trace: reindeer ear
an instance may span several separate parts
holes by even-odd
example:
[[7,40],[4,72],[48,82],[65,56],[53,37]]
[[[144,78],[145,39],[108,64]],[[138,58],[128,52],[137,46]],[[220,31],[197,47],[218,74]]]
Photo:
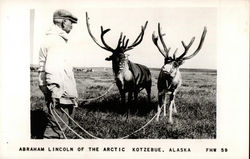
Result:
[[129,54],[124,53],[126,59],[128,59],[129,55]]
[[107,61],[111,61],[112,59],[112,55],[106,58],[104,59]]

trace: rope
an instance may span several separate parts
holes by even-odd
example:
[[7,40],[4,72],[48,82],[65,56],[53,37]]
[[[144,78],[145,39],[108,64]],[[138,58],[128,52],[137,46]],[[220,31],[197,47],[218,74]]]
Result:
[[[52,105],[52,103],[51,103],[49,108],[50,108],[51,113],[55,120],[65,139],[67,139],[67,138],[58,121],[55,116],[54,113],[56,114],[56,115],[63,123],[64,125],[65,123],[66,127],[70,129],[73,133],[79,137],[79,138],[83,139],[85,139],[76,132],[66,123],[64,121],[57,113],[54,109],[54,112],[53,114],[53,110],[51,109]],[[86,133],[92,137],[96,139],[101,139],[91,134],[83,128],[71,118],[67,112],[65,112],[61,107],[61,109],[69,118],[70,119],[80,128]],[[87,101],[96,100],[104,96],[111,90],[114,85],[114,82],[105,93],[98,97],[87,99],[86,99],[82,101]]]
[[[63,135],[65,139],[67,139],[66,134],[65,136],[64,132],[61,127],[58,121],[53,113],[53,112],[52,108],[51,110],[52,104],[51,102],[49,106],[50,111],[56,122]],[[57,115],[57,116],[59,115],[55,112]]]
[[113,88],[114,84],[114,82],[105,93],[98,97],[91,98],[87,99],[83,99],[82,101],[91,101],[96,100],[103,97],[104,96]]
[[[100,138],[99,138],[93,135],[83,128],[72,118],[71,117],[70,115],[61,108],[61,109],[69,118],[70,119],[81,129],[87,134],[92,137],[96,139],[102,139]],[[65,122],[65,124],[66,124],[66,123]]]
[[[57,116],[67,127],[68,128],[76,135],[80,138],[83,139],[85,139],[81,136],[71,128],[70,127],[67,123],[65,123],[63,119],[55,112],[57,111],[54,111]],[[61,108],[59,109],[63,110],[63,111],[67,116],[68,114]],[[61,130],[62,132],[64,131],[62,130]],[[64,132],[63,134],[65,135]],[[67,139],[67,138],[66,137],[66,139]]]
[[[60,108],[68,117],[71,120],[82,130],[87,134],[93,138],[96,139],[103,139],[98,137],[97,137],[93,135],[86,130],[77,123],[66,111],[61,108]],[[123,137],[117,138],[119,139],[123,139],[127,138],[132,135],[138,132],[143,129],[150,124],[157,115],[157,112],[148,122],[138,129],[128,135],[127,135]],[[58,117],[67,127],[68,128],[76,135],[80,138],[83,139],[85,139],[81,136],[71,128],[70,127],[67,123],[65,123],[61,117],[56,113],[56,111],[53,112],[58,116]],[[114,85],[114,82],[105,93],[98,97],[86,99],[82,101],[87,101],[96,100],[104,96],[111,90]],[[66,140],[67,138],[58,122],[53,113],[52,114],[56,121],[63,134],[63,136],[64,136]],[[159,109],[161,110],[163,106]],[[51,111],[52,113],[52,110],[50,107]],[[51,108],[51,105],[50,106]]]
[[[127,138],[132,135],[138,132],[143,129],[150,124],[157,115],[158,111],[149,121],[140,128],[130,134],[123,137],[117,139],[123,139]],[[161,110],[163,106],[159,109]]]
[[[138,132],[143,129],[150,124],[157,115],[157,112],[149,121],[140,128],[130,134],[123,137],[117,138],[119,139],[123,139],[127,138],[132,135]],[[92,137],[96,139],[103,139],[98,137],[97,137],[93,135],[83,128],[73,119],[69,116],[67,112],[65,112],[61,107],[61,109],[74,123],[87,134]],[[163,106],[159,109],[161,110]],[[63,124],[65,124],[69,127],[66,123]]]

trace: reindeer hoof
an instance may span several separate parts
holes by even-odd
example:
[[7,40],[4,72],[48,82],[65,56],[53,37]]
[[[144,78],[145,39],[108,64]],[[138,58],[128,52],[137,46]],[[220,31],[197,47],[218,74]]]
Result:
[[169,120],[168,123],[172,125],[173,124],[173,120]]
[[173,113],[177,114],[177,110],[175,109],[174,108]]

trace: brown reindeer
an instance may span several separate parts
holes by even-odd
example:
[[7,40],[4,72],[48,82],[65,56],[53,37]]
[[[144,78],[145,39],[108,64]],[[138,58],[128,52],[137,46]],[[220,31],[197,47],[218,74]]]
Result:
[[121,97],[122,104],[125,104],[126,99],[125,98],[127,91],[128,93],[128,101],[130,104],[132,97],[133,94],[134,96],[135,103],[137,101],[137,97],[139,92],[143,89],[145,88],[147,92],[149,101],[150,103],[151,85],[152,85],[151,76],[150,70],[145,66],[143,65],[134,63],[129,60],[128,59],[128,55],[125,54],[125,52],[130,50],[134,48],[136,46],[140,44],[143,39],[144,33],[145,30],[148,22],[146,22],[144,26],[141,27],[141,32],[134,42],[130,45],[128,45],[129,39],[126,39],[126,35],[125,37],[121,32],[116,49],[114,49],[107,45],[104,39],[104,36],[110,29],[103,30],[103,28],[101,25],[101,40],[103,45],[99,44],[92,34],[90,30],[89,24],[88,20],[89,20],[88,14],[86,12],[86,19],[87,27],[89,34],[96,44],[105,50],[106,50],[112,53],[113,54],[105,59],[105,60],[110,61],[112,61],[112,67],[117,87],[118,87]]
[[169,107],[169,118],[168,122],[172,124],[173,123],[172,114],[173,113],[177,113],[177,112],[174,100],[176,92],[181,85],[182,80],[181,78],[181,74],[179,70],[179,68],[184,62],[184,61],[189,59],[193,57],[199,52],[202,47],[206,34],[207,30],[205,26],[201,37],[200,42],[196,50],[191,55],[187,56],[186,55],[189,49],[193,43],[195,39],[195,37],[193,37],[188,45],[186,45],[182,40],[182,44],[184,48],[184,52],[178,57],[176,57],[177,48],[174,52],[172,58],[169,54],[170,48],[167,47],[163,39],[164,34],[161,33],[161,30],[160,23],[158,23],[158,35],[163,47],[163,49],[160,48],[158,44],[158,36],[155,35],[155,31],[152,35],[152,39],[154,43],[157,47],[159,51],[164,57],[164,64],[161,69],[159,74],[157,86],[158,90],[158,109],[157,116],[156,120],[159,121],[159,118],[162,104],[163,104],[164,114],[165,117],[166,115],[166,106],[168,103]]

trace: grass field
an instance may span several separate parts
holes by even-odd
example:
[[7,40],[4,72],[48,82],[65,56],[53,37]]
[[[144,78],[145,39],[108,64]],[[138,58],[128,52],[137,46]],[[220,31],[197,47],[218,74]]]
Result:
[[[87,72],[84,70],[75,69],[75,75],[79,97],[79,106],[76,110],[75,119],[82,127],[97,137],[110,139],[111,138],[119,138],[127,135],[140,128],[146,123],[155,115],[157,108],[157,80],[159,72],[159,69],[151,69],[153,85],[152,86],[152,93],[151,95],[152,103],[148,103],[145,90],[141,91],[138,98],[138,103],[131,105],[131,111],[127,120],[126,117],[127,108],[120,105],[120,96],[117,87],[115,86],[101,99],[90,101],[84,101],[87,99],[100,96],[107,91],[114,81],[113,74],[111,68],[92,68],[93,72]],[[181,69],[183,83],[176,96],[176,100],[175,100],[178,113],[173,116],[174,122],[173,126],[167,123],[168,114],[165,118],[162,113],[159,122],[153,121],[146,127],[140,131],[128,137],[132,139],[212,139],[216,138],[216,80],[217,74],[216,70],[186,69]],[[41,123],[45,121],[43,112],[42,111],[42,105],[45,104],[43,95],[38,86],[38,73],[32,69],[30,76],[31,92],[30,102],[31,100],[31,138],[39,138],[38,132],[42,129]],[[72,124],[72,128],[82,136],[85,138],[92,138],[76,126]],[[79,138],[68,130],[66,134],[68,138]]]

